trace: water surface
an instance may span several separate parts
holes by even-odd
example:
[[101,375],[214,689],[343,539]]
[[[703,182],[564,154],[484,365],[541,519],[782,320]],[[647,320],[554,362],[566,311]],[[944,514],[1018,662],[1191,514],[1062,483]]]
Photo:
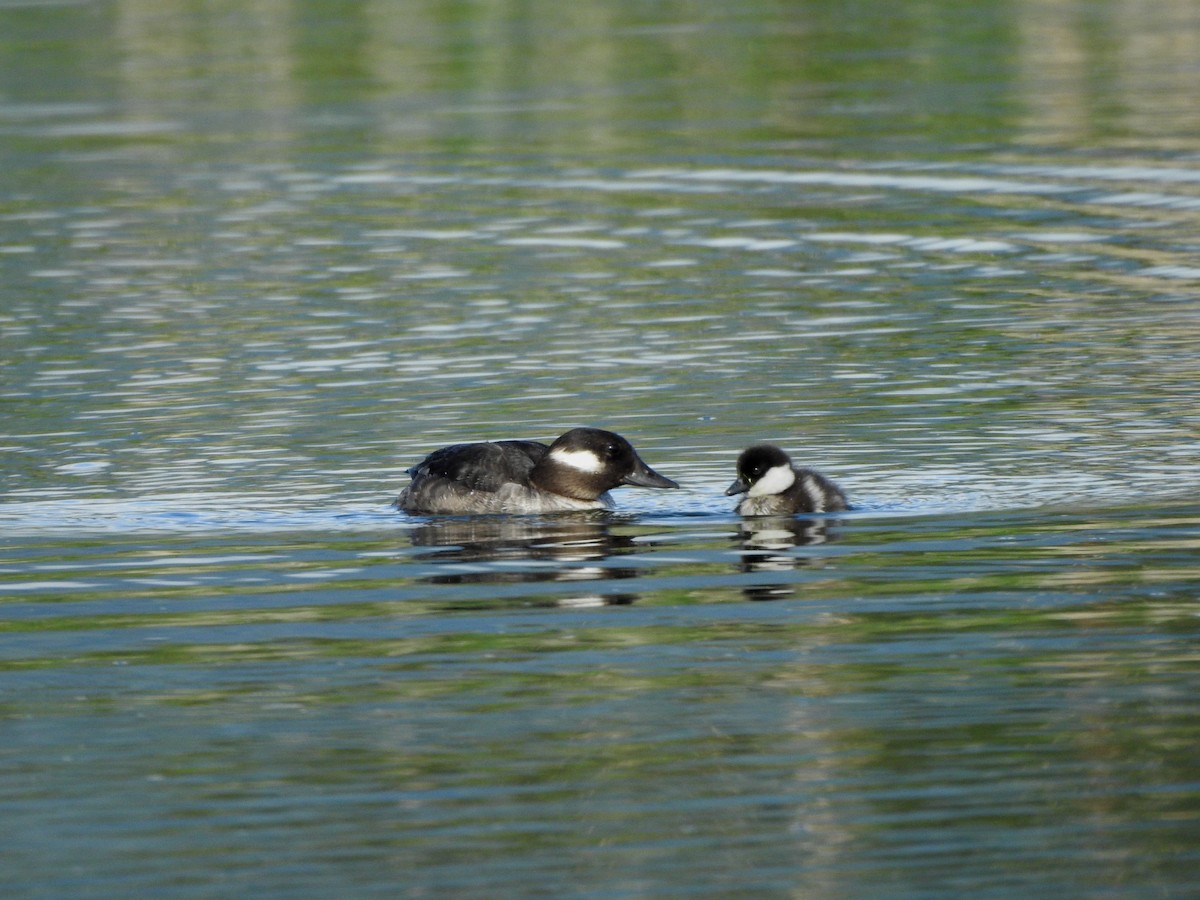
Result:
[[[0,806],[7,822],[0,881],[7,896],[420,895],[1189,896],[1200,873],[1196,695],[1200,298],[1200,120],[1192,100],[1200,25],[1191,3],[857,4],[854,17],[833,3],[487,4],[331,2],[180,5],[114,1],[0,6],[0,631]],[[550,438],[577,424],[616,429],[682,491],[619,490],[614,514],[539,518],[410,518],[389,507],[411,464],[442,444],[477,438]],[[771,439],[843,484],[857,509],[836,519],[738,521],[724,492],[740,448]]]

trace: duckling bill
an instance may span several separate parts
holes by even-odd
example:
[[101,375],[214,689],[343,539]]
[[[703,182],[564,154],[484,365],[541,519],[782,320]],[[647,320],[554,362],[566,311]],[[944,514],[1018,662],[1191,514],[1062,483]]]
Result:
[[822,474],[810,468],[795,466],[789,456],[779,447],[769,444],[758,444],[748,448],[741,453],[737,462],[737,478],[725,492],[727,496],[745,495],[737,504],[736,511],[743,516],[791,515],[797,513],[818,513],[844,511],[850,508],[845,494],[839,486]]
[[628,440],[613,432],[591,428],[576,428],[566,432],[549,445],[536,441],[510,440],[458,444],[438,449],[407,471],[412,482],[402,490],[394,505],[407,512],[421,514],[542,513],[610,508],[613,504],[608,491],[625,484],[650,488],[679,488],[678,484],[654,471],[642,461]]

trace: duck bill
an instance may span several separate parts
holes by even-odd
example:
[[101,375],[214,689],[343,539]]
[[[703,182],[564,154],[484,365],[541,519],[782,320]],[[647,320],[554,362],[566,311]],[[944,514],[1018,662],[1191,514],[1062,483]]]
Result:
[[677,483],[657,473],[638,458],[634,471],[626,475],[619,484],[652,488],[680,488]]
[[724,492],[726,496],[731,496],[744,493],[749,489],[749,485],[743,478],[739,477]]

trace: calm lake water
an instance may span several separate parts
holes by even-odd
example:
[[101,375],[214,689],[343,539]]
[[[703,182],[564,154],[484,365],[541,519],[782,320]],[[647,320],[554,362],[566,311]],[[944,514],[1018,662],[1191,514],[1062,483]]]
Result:
[[[1188,2],[636,2],[58,2],[0,2],[0,814],[0,890],[6,896],[1091,897],[1195,896],[1200,871],[1200,117],[1200,7]],[[613,515],[420,519],[390,509],[409,465],[442,444],[484,438],[550,438],[577,424],[617,429],[683,491],[618,490]],[[725,495],[739,450],[770,439],[842,483],[858,509],[837,519],[740,522]]]

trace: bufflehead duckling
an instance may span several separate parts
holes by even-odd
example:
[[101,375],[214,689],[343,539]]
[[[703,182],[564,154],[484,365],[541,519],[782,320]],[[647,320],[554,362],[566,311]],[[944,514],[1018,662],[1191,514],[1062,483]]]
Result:
[[616,433],[592,428],[575,428],[562,435],[550,445],[535,441],[513,440],[459,444],[441,448],[407,471],[413,480],[398,496],[395,505],[405,512],[424,514],[538,513],[610,508],[613,504],[607,491],[622,484],[656,488],[679,488],[678,484],[647,467],[627,440]]
[[787,454],[778,447],[770,444],[758,444],[743,450],[737,462],[737,478],[725,492],[727,496],[746,494],[736,506],[736,511],[744,516],[787,515],[798,513],[817,513],[843,511],[850,509],[844,492],[832,481],[813,469],[795,466]]

